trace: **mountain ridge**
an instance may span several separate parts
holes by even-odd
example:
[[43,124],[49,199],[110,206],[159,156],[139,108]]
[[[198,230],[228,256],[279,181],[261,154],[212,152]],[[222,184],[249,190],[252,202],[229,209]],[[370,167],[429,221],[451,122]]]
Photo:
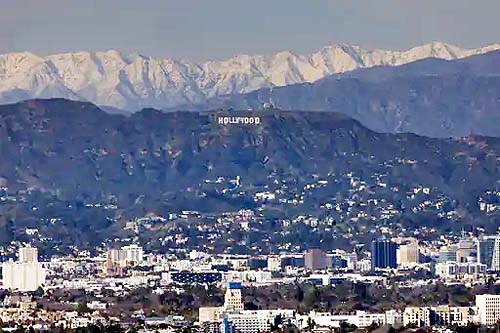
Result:
[[334,111],[346,114],[362,123],[369,128],[378,132],[395,133],[410,132],[431,137],[462,137],[473,133],[488,136],[500,136],[500,51],[492,51],[487,53],[456,60],[448,60],[429,58],[398,66],[376,66],[328,76],[312,83],[300,83],[272,89],[260,89],[249,93],[215,97],[200,105],[186,105],[185,109],[242,109],[246,110],[259,109],[266,105],[285,110]]
[[[498,198],[490,193],[500,191],[500,138],[472,136],[464,139],[438,139],[409,134],[376,133],[346,115],[333,112],[285,111],[276,110],[244,111],[164,112],[148,109],[127,116],[110,114],[89,103],[53,99],[28,101],[0,107],[0,153],[3,158],[0,169],[0,241],[24,240],[26,228],[37,228],[43,237],[50,237],[50,245],[89,246],[131,232],[124,229],[127,222],[152,212],[162,216],[195,210],[213,216],[242,209],[253,209],[258,218],[254,225],[255,238],[247,244],[249,248],[262,245],[262,238],[275,245],[290,242],[299,246],[319,246],[327,234],[331,242],[345,242],[341,235],[348,230],[363,237],[377,225],[396,224],[406,227],[428,226],[441,232],[473,226],[496,230],[500,210],[489,214],[480,210],[478,199],[500,205]],[[182,222],[183,229],[175,232],[188,236],[192,245],[213,245],[222,250],[243,236],[238,222],[223,229],[223,238],[209,244],[213,230],[199,230],[190,220]],[[311,216],[322,221],[338,221],[339,229],[323,231],[296,223],[287,227],[277,221],[292,220],[299,216]],[[216,116],[230,115],[261,116],[260,126],[220,125]],[[275,192],[277,199],[262,202],[256,193]],[[143,239],[159,241],[161,237],[154,231]],[[429,195],[416,194],[415,188],[429,188]],[[327,180],[328,184],[319,185],[318,180]],[[328,203],[338,208],[327,210]]]
[[64,98],[82,101],[88,101],[101,106],[134,111],[149,107],[164,109],[189,104],[201,104],[214,97],[225,95],[247,93],[260,89],[284,86],[292,84],[317,81],[329,75],[378,66],[396,66],[428,58],[436,58],[449,60],[459,59],[500,49],[500,43],[480,48],[467,50],[453,45],[439,42],[433,42],[402,51],[370,50],[348,44],[338,44],[325,47],[317,52],[302,55],[287,51],[278,52],[270,55],[239,55],[223,61],[210,61],[198,63],[168,58],[156,58],[135,54],[127,54],[114,50],[99,52],[81,52],[65,53],[41,56],[28,52],[12,53],[0,55],[0,103],[11,103],[34,98]]

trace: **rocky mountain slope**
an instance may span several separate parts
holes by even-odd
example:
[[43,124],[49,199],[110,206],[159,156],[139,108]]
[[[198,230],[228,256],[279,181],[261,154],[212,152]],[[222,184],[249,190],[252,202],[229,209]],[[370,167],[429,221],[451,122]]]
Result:
[[346,44],[330,46],[312,54],[300,55],[289,52],[281,52],[266,56],[254,56],[242,55],[223,61],[211,61],[199,64],[182,60],[160,59],[139,55],[127,55],[114,50],[103,52],[85,52],[69,53],[41,56],[26,52],[0,55],[0,103],[10,103],[32,98],[52,98],[56,97],[91,102],[98,105],[132,111],[136,111],[145,107],[153,107],[161,109],[182,105],[204,103],[209,98],[222,95],[246,93],[262,88],[276,87],[305,82],[313,82],[332,74],[377,66],[396,66],[427,58],[458,59],[500,49],[500,45],[493,45],[478,49],[466,50],[453,45],[435,42],[404,51],[364,50],[360,47]]

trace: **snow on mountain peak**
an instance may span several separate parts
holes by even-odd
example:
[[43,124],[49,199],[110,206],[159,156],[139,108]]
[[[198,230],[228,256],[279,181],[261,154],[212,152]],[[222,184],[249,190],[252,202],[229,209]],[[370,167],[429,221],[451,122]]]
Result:
[[449,60],[462,58],[500,49],[500,44],[470,50],[439,42],[433,42],[402,51],[366,50],[358,46],[347,44],[339,44],[327,46],[315,53],[299,55],[289,51],[284,51],[269,55],[239,55],[223,61],[211,61],[199,64],[181,60],[155,58],[134,54],[125,54],[116,50],[110,50],[99,52],[80,52],[56,54],[43,57],[27,52],[0,55],[0,103],[8,103],[30,98],[42,98],[57,97],[89,101],[102,106],[107,106],[134,111],[145,107],[168,108],[191,103],[202,103],[211,97],[229,94],[246,93],[258,89],[307,82],[313,82],[328,75],[376,66],[395,66],[431,57]]

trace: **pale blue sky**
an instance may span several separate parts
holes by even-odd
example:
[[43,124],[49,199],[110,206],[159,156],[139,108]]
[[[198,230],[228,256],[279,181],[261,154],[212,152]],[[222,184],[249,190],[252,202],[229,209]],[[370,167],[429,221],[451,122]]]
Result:
[[500,42],[500,0],[494,0],[0,0],[0,53],[26,50],[42,54],[66,51],[119,49],[128,52],[135,52],[147,55],[190,59],[195,61],[224,58],[241,53],[256,54],[287,50],[298,52],[309,52],[337,42],[348,42],[371,48],[403,49],[436,40],[454,43],[464,47],[474,47]]

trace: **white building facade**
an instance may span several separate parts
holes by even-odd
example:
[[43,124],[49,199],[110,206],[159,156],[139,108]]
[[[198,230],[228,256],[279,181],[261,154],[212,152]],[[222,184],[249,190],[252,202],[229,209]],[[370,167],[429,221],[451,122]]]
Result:
[[10,261],[8,262],[4,262],[2,266],[3,274],[3,287],[10,290],[29,291],[34,291],[45,284],[46,276],[45,270],[40,263],[23,263]]
[[500,318],[500,295],[485,294],[481,295],[476,295],[476,305],[478,313],[478,319],[480,324],[485,325],[489,325],[487,326],[494,325]]

